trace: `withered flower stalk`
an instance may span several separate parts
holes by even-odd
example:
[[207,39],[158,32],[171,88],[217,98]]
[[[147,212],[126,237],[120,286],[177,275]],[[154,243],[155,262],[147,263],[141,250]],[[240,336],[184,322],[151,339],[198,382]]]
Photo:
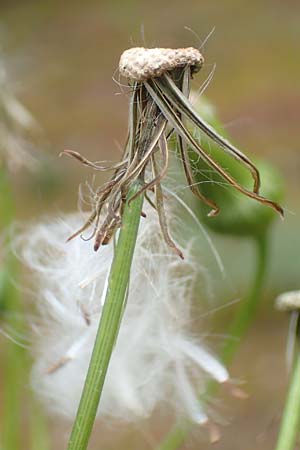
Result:
[[[130,89],[129,132],[121,162],[111,167],[103,167],[89,161],[76,152],[67,149],[64,153],[79,159],[82,163],[96,170],[114,170],[110,180],[97,190],[94,209],[85,224],[68,239],[74,238],[92,225],[94,229],[92,236],[95,240],[94,249],[98,250],[101,245],[108,243],[117,228],[121,226],[123,208],[130,184],[137,179],[143,184],[136,196],[144,192],[146,198],[157,211],[162,233],[167,244],[181,257],[183,256],[170,237],[168,229],[161,183],[167,171],[169,158],[168,140],[175,135],[177,140],[183,167],[188,185],[193,193],[212,208],[209,215],[214,216],[220,212],[215,202],[207,198],[198,190],[194,178],[193,168],[190,161],[188,149],[192,149],[230,185],[243,194],[274,209],[283,217],[283,210],[278,204],[264,197],[259,194],[260,182],[259,171],[249,158],[219,134],[198,115],[189,100],[190,81],[194,74],[201,69],[204,59],[197,49],[191,47],[179,49],[152,48],[134,48],[124,51],[120,59],[119,68],[120,74],[127,78]],[[250,171],[254,182],[252,191],[247,189],[240,184],[206,152],[188,129],[188,123],[206,135]]]

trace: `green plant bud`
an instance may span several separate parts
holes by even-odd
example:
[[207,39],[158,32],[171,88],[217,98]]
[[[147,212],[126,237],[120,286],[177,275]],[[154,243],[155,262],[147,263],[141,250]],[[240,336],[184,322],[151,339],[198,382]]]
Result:
[[[197,156],[193,150],[189,149],[189,156],[192,163],[195,179],[201,194],[215,202],[220,209],[219,215],[213,217],[209,217],[210,208],[196,199],[195,204],[195,211],[205,225],[217,232],[227,234],[242,236],[258,236],[265,232],[277,216],[276,212],[267,206],[247,197],[232,187],[216,172]],[[251,191],[253,186],[253,181],[248,169],[231,156],[222,151],[219,146],[197,130],[197,135],[193,128],[188,128],[201,143],[202,148],[208,153],[240,184]],[[261,181],[260,195],[277,202],[281,202],[283,195],[283,181],[281,176],[269,163],[262,161],[254,161],[260,173]],[[217,118],[213,108],[202,96],[200,100],[195,106],[200,116],[216,129],[216,131],[228,139],[228,135]]]

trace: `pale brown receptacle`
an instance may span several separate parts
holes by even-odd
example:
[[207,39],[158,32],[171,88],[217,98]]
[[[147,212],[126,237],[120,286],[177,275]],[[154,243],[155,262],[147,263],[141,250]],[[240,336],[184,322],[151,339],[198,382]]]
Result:
[[275,303],[276,309],[280,310],[281,311],[299,311],[300,313],[300,291],[289,291],[282,294],[277,297]]
[[193,68],[193,72],[199,71],[204,62],[204,58],[198,50],[192,47],[175,49],[165,48],[150,48],[136,47],[124,51],[120,58],[119,67],[120,74],[126,78],[138,82],[153,78],[158,77],[167,72],[179,67],[190,66]]

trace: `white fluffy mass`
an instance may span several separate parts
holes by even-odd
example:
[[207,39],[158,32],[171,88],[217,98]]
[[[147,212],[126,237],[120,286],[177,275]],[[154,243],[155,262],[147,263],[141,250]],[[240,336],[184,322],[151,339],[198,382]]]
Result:
[[[132,267],[128,299],[117,342],[111,360],[97,416],[127,421],[131,421],[150,416],[157,407],[171,408],[180,416],[187,417],[198,423],[205,423],[207,419],[205,408],[198,397],[205,392],[207,381],[211,378],[221,383],[228,380],[228,373],[221,363],[206,349],[200,337],[189,331],[191,321],[196,319],[192,305],[195,284],[202,270],[190,253],[195,239],[188,232],[182,249],[185,260],[172,253],[161,238],[156,211],[146,208],[147,218],[142,218]],[[23,238],[22,257],[34,277],[35,293],[39,315],[33,327],[35,363],[33,369],[33,386],[49,409],[68,418],[74,418],[80,398],[102,308],[105,288],[113,255],[113,243],[102,247],[95,254],[91,243],[78,238],[66,243],[67,237],[82,225],[82,215],[76,214],[33,226]],[[173,229],[176,217],[168,217]]]
[[1,164],[5,162],[10,171],[15,172],[22,167],[33,169],[37,167],[37,161],[32,155],[34,149],[31,143],[32,139],[37,137],[38,126],[35,120],[24,106],[16,97],[11,85],[8,74],[6,72],[4,61],[0,54],[0,160]]

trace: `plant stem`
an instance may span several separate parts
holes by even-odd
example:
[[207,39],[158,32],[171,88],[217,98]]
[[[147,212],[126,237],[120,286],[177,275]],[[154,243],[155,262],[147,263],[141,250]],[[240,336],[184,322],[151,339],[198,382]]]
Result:
[[[9,233],[15,214],[14,200],[9,178],[5,167],[0,163],[0,212],[1,230],[4,236],[5,254],[4,260],[1,269],[0,304],[0,315],[4,318],[8,327],[21,336],[24,332],[22,319],[21,304],[18,291],[14,283],[18,275],[18,265],[15,257],[10,253],[10,238]],[[5,362],[4,366],[5,378],[4,401],[4,418],[2,438],[2,444],[5,449],[10,450],[14,450],[20,447],[21,443],[21,429],[22,407],[23,403],[22,399],[24,378],[24,349],[12,341],[8,340],[5,347]]]
[[[4,410],[3,447],[7,450],[14,450],[22,446],[22,415],[24,402],[23,399],[24,394],[23,389],[26,376],[25,357],[25,353],[24,349],[14,342],[8,340],[5,350],[5,378],[4,401]],[[5,293],[8,297],[10,302],[9,310],[6,310],[5,315],[7,316],[6,323],[12,330],[21,336],[24,334],[24,329],[21,316],[22,316],[19,294],[16,288],[10,279],[6,283]],[[15,277],[16,271],[8,273],[11,277]]]
[[109,277],[107,293],[89,366],[80,402],[68,445],[68,450],[86,450],[96,415],[111,355],[117,338],[121,318],[124,308],[126,293],[128,287],[131,265],[136,242],[142,207],[143,201],[143,196],[139,195],[128,204],[128,200],[141,188],[140,182],[134,183],[129,191],[122,219],[122,226],[117,243]]
[[20,352],[15,351],[11,348],[8,348],[5,373],[6,377],[9,377],[9,382],[5,383],[5,399],[4,401],[5,417],[3,433],[3,448],[7,450],[14,450],[22,446],[23,438],[22,427],[23,429],[22,421],[22,417],[24,401],[23,384],[24,378],[24,368],[22,364],[22,360],[20,356]]
[[[1,274],[0,283],[0,314],[5,320],[5,324],[18,336],[25,336],[26,330],[23,307],[19,290],[16,284],[19,274],[19,264],[15,256],[11,250],[11,240],[10,229],[15,218],[15,205],[13,193],[7,170],[4,165],[0,166],[0,215],[1,229],[3,230],[5,255],[2,267],[0,267]],[[23,447],[24,439],[22,432],[22,427],[25,399],[24,387],[27,383],[30,364],[29,357],[25,349],[12,340],[8,340],[5,347],[5,357],[4,370],[5,374],[4,405],[4,416],[2,438],[2,443],[4,450],[15,450]],[[41,412],[38,414],[32,414],[31,419],[33,439],[34,442],[37,430],[45,443],[48,439],[46,427],[42,429],[36,425],[41,422],[42,418]],[[41,450],[46,450],[50,447],[42,446]]]
[[48,431],[48,425],[41,406],[32,394],[31,399],[31,419],[32,417],[31,424],[31,445],[30,450],[50,450],[51,446]]
[[246,299],[242,301],[235,317],[228,331],[229,338],[225,341],[220,353],[220,357],[224,364],[230,364],[239,346],[241,339],[245,334],[249,327],[256,313],[258,305],[260,301],[266,273],[267,265],[268,241],[267,237],[264,233],[262,236],[255,238],[254,242],[256,246],[256,260],[254,278],[251,284],[250,291]]
[[276,450],[292,450],[295,448],[297,436],[299,435],[300,415],[300,354],[298,351],[291,375],[289,388],[283,415],[277,443]]
[[[267,264],[267,236],[263,235],[255,239],[256,249],[256,259],[254,279],[251,285],[250,291],[246,299],[242,302],[234,320],[231,325],[228,332],[229,337],[225,342],[220,352],[220,358],[224,364],[228,364],[232,361],[233,357],[239,346],[241,339],[247,331],[255,315],[261,296],[263,285],[265,279]],[[186,420],[174,426],[165,437],[156,450],[175,450],[181,447],[184,443],[189,433],[192,429],[194,424]],[[218,385],[214,382],[208,383],[207,392],[211,395],[214,393]]]

